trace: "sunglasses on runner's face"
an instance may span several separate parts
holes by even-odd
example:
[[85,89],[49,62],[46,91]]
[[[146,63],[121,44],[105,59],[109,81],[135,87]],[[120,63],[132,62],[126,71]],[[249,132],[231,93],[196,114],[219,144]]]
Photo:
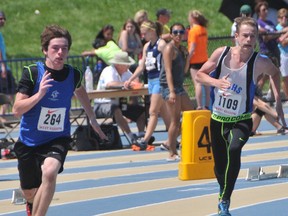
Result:
[[177,34],[183,35],[185,31],[183,30],[173,30],[172,33],[174,35],[179,35]]

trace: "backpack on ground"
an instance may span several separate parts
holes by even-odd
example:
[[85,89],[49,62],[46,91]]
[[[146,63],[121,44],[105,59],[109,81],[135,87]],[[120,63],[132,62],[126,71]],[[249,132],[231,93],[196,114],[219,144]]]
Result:
[[102,124],[100,126],[102,130],[108,138],[108,140],[102,140],[98,135],[93,129],[91,126],[83,125],[78,126],[74,133],[72,134],[72,138],[73,140],[70,145],[71,146],[71,150],[78,151],[104,150],[121,149],[123,148],[122,142],[119,134],[117,126],[112,124]]
[[96,150],[99,148],[98,145],[98,141],[93,134],[93,128],[89,125],[90,126],[85,125],[82,125],[78,126],[72,136],[73,141],[71,143],[70,142],[71,150],[78,151],[87,151]]

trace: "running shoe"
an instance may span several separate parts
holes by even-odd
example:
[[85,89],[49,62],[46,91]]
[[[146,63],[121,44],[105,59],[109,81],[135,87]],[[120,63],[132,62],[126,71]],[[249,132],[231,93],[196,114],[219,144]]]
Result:
[[134,144],[132,144],[131,147],[132,151],[140,151],[140,147]]
[[[169,151],[169,146],[165,144],[161,144],[160,147],[161,150],[165,151]],[[177,140],[176,144],[176,148],[179,149],[180,148],[180,144]]]
[[146,151],[154,151],[155,150],[155,146],[154,145],[150,145],[148,144],[146,148]]
[[146,150],[147,146],[147,144],[144,140],[143,138],[139,138],[141,139],[137,139],[135,145],[139,147],[141,151],[142,150]]
[[147,144],[146,151],[154,151],[155,150],[155,146],[153,144],[154,140],[155,142],[155,137],[153,136],[151,136]]
[[223,216],[231,216],[231,214],[229,212],[230,201],[228,200],[223,200],[219,202],[218,207],[218,215]]
[[148,141],[148,145],[152,145],[155,140],[155,137],[153,136],[152,135]]
[[132,145],[137,143],[137,139],[138,139],[137,135],[133,133],[131,139],[130,137],[130,141]]
[[161,144],[160,147],[161,150],[165,151],[169,151],[169,146],[168,146],[165,144]]
[[277,134],[286,135],[287,131],[287,128],[283,126],[283,127],[278,130],[277,129]]
[[181,142],[176,141],[176,148],[179,149],[180,149],[181,144],[179,143]]
[[178,155],[173,156],[175,157],[170,157],[165,160],[168,162],[176,162],[180,161],[180,156]]
[[155,150],[155,146],[153,144],[154,140],[155,142],[155,137],[153,136],[152,135],[148,142],[145,142],[144,138],[142,137],[143,138],[138,138],[134,144],[132,146],[132,150],[135,151],[140,151],[144,150],[149,151],[153,151]]

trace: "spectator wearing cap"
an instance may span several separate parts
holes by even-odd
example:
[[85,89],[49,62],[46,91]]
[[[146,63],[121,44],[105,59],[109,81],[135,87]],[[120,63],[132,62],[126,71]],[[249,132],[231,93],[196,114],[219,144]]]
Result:
[[[252,9],[249,5],[245,4],[241,6],[240,11],[240,17],[251,17],[252,15]],[[233,25],[232,23],[231,32],[231,36],[234,37],[236,30],[236,22],[234,21]]]
[[[94,110],[98,118],[105,118],[110,117],[114,118],[118,126],[127,134],[130,139],[131,144],[135,144],[139,136],[144,135],[145,123],[145,116],[144,107],[137,104],[120,104],[119,98],[100,98],[94,100]],[[112,88],[120,87],[124,87],[124,82],[129,80],[132,75],[131,71],[129,71],[129,67],[135,63],[135,60],[130,57],[127,52],[123,51],[118,51],[115,55],[109,62],[111,65],[104,68],[100,76],[99,81],[97,86],[97,90],[107,89]],[[138,136],[131,132],[130,128],[124,116],[128,119],[136,122],[139,133]],[[131,82],[128,87],[132,88],[139,83],[138,82]]]
[[[12,102],[13,96],[16,92],[16,85],[15,80],[12,74],[11,69],[7,66],[6,62],[7,58],[6,53],[6,47],[5,43],[4,38],[1,32],[0,33],[0,75],[0,93],[2,93],[7,94],[9,98]],[[4,27],[4,26],[6,22],[6,17],[3,11],[0,11],[0,28]],[[10,105],[6,104],[1,107],[0,114],[2,115],[6,113]]]
[[170,29],[167,23],[169,23],[171,16],[171,11],[164,8],[161,9],[160,9],[156,12],[157,22],[158,22],[163,26],[161,38],[165,40],[165,41],[169,41],[171,40]]

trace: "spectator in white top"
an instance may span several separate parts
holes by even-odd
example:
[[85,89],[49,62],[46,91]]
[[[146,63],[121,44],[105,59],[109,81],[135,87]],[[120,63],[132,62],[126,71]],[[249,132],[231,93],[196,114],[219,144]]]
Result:
[[[117,124],[125,133],[129,136],[131,144],[135,144],[139,136],[143,136],[145,127],[145,111],[144,107],[137,104],[131,104],[123,103],[123,100],[119,100],[119,98],[100,98],[94,100],[95,105],[94,110],[98,118],[105,118],[110,117],[114,118]],[[127,52],[119,51],[115,55],[109,62],[111,65],[104,68],[100,76],[99,81],[97,86],[97,90],[113,88],[119,87],[124,87],[124,82],[129,80],[132,75],[131,71],[129,71],[129,67],[135,63],[135,60],[130,57]],[[130,120],[136,122],[139,133],[138,136],[136,134],[132,133],[126,120],[124,116]],[[127,87],[132,88],[139,83],[134,81]]]

